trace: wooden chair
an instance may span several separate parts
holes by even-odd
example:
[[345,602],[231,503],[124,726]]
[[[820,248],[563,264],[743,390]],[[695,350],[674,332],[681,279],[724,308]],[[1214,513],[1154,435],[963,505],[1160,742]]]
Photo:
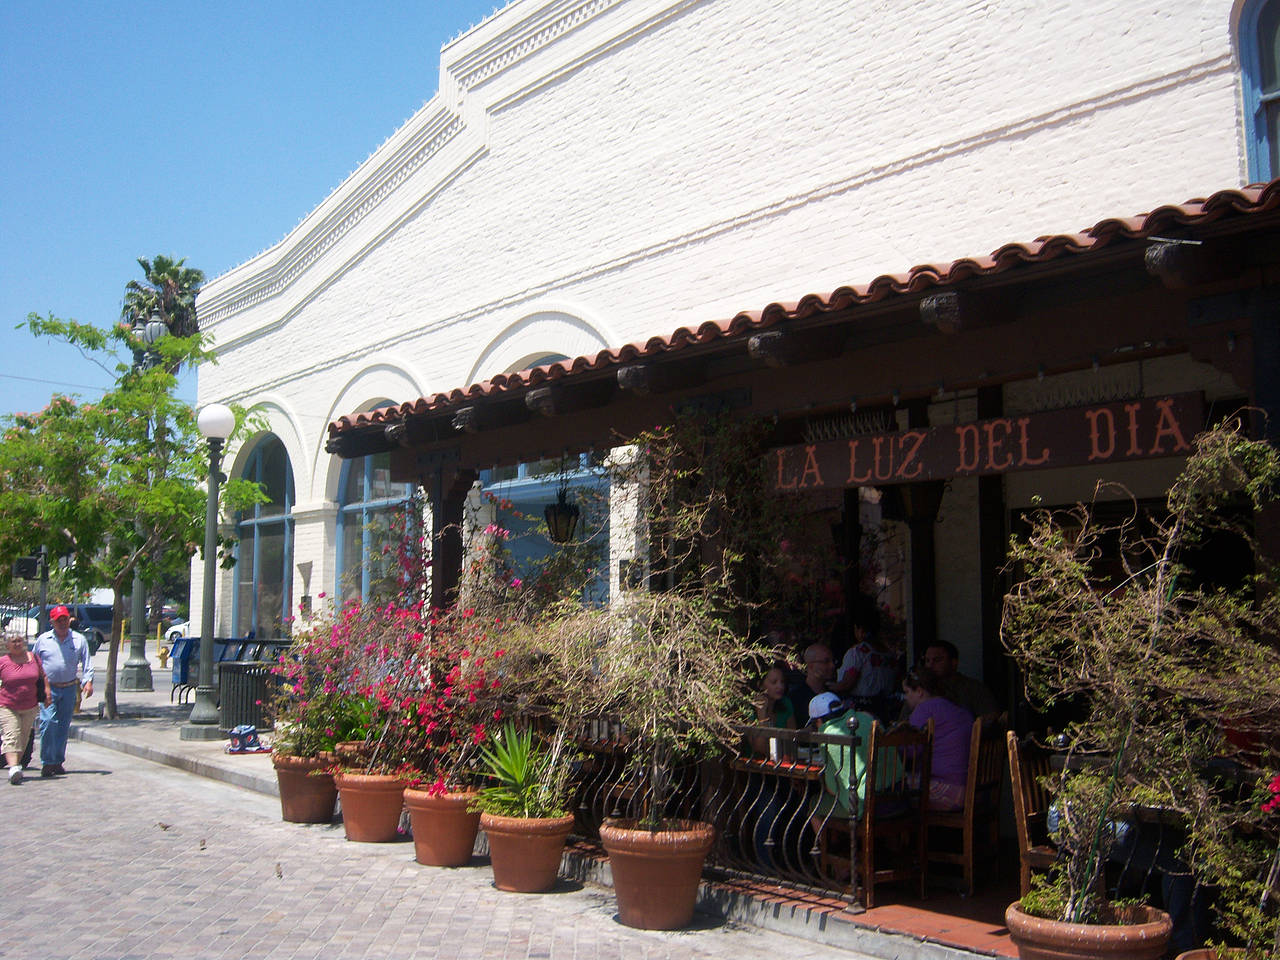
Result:
[[[920,898],[926,897],[927,871],[927,846],[929,777],[933,743],[933,723],[931,719],[926,728],[920,731],[903,723],[887,729],[877,721],[873,723],[868,744],[865,774],[866,800],[861,809],[855,784],[849,807],[855,812],[853,820],[830,819],[824,826],[819,836],[823,871],[830,875],[830,867],[842,864],[851,869],[850,861],[834,852],[836,835],[849,836],[848,830],[853,829],[852,843],[857,849],[857,870],[861,883],[864,905],[868,910],[875,905],[874,887],[877,882],[891,882],[919,877]],[[876,841],[890,839],[899,842],[895,852],[897,863],[892,866],[876,866]]]
[[1045,870],[1056,861],[1057,851],[1047,839],[1046,817],[1050,799],[1043,782],[1050,771],[1048,752],[1031,743],[1020,744],[1015,733],[1010,730],[1006,736],[1011,778],[1020,863],[1021,894],[1025,896],[1030,889],[1031,873],[1033,869]]
[[984,848],[990,852],[994,864],[998,854],[1000,801],[1006,755],[1005,728],[1003,723],[975,719],[971,730],[968,766],[963,808],[956,811],[931,811],[929,815],[929,830],[960,831],[961,851],[929,849],[929,860],[936,863],[959,864],[963,869],[963,880],[967,895],[973,895],[975,887],[975,841],[980,837]]

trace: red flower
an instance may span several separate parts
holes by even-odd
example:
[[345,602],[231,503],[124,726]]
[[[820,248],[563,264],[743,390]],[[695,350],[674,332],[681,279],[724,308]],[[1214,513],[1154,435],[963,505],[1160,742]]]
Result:
[[1275,812],[1280,811],[1280,775],[1276,775],[1268,784],[1268,788],[1272,795],[1270,799],[1262,804],[1261,809],[1264,812]]

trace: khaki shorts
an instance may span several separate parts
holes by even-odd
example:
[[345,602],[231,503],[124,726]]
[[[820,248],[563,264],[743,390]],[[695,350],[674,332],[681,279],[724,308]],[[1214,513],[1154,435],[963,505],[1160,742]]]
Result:
[[5,707],[0,707],[0,752],[22,754],[38,714],[38,706],[23,710],[15,710]]

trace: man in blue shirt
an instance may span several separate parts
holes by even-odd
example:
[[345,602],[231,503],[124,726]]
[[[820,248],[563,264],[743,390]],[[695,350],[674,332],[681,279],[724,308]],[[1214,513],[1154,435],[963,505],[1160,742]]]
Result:
[[[91,697],[93,688],[93,668],[87,640],[83,635],[70,629],[70,614],[67,607],[60,605],[49,611],[53,627],[36,639],[33,651],[40,660],[47,678],[50,691],[50,702],[40,706],[39,724],[40,732],[41,776],[46,778],[65,773],[63,766],[71,721],[75,709],[79,684],[83,683],[84,697]],[[82,669],[82,681],[77,680],[77,670]]]

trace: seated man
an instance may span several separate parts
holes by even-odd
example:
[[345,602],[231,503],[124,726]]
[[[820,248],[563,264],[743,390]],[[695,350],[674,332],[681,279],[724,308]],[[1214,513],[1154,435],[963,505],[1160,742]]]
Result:
[[[958,672],[959,656],[958,649],[950,641],[932,641],[925,649],[921,661],[922,668],[936,676],[940,684],[942,696],[951,702],[968,710],[974,717],[983,719],[984,723],[997,717],[1000,712],[993,695],[983,682]],[[899,719],[906,720],[912,710],[904,703]]]
[[788,689],[788,697],[792,704],[794,716],[798,718],[808,717],[810,701],[819,694],[829,692],[829,686],[835,675],[835,663],[830,647],[823,643],[817,642],[805,647],[802,655],[805,669],[803,679]]

